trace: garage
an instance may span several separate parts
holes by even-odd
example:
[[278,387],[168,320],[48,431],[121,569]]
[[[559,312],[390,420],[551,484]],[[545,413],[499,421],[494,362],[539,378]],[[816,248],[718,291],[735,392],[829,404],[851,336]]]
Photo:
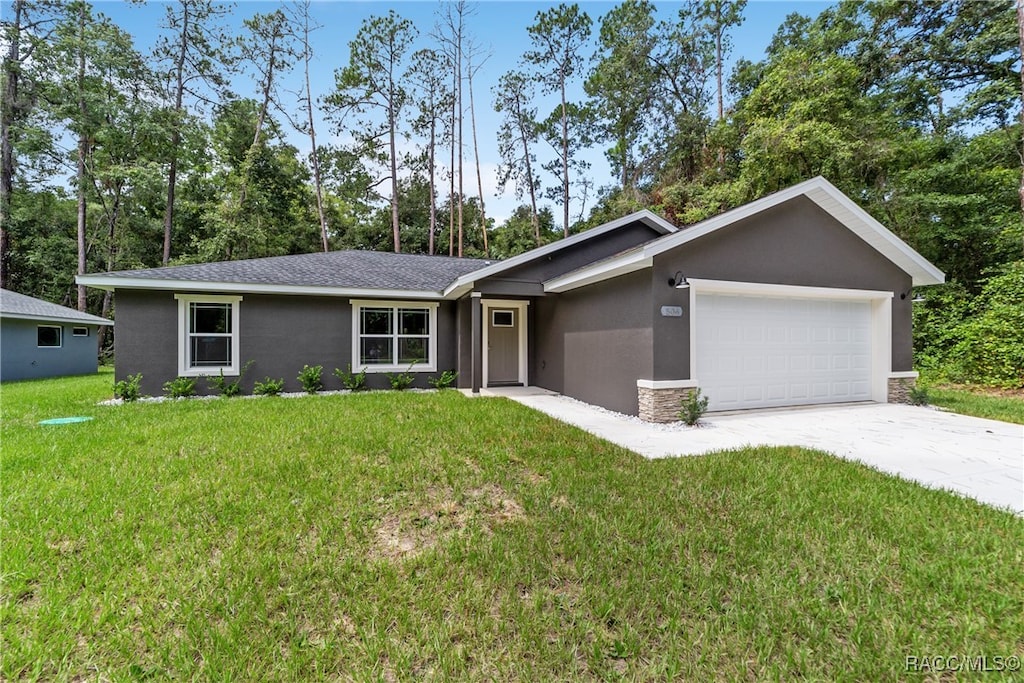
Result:
[[873,400],[873,300],[865,297],[827,298],[827,292],[816,292],[816,296],[756,296],[719,292],[700,292],[695,295],[694,351],[697,382],[709,400],[709,410],[719,411]]

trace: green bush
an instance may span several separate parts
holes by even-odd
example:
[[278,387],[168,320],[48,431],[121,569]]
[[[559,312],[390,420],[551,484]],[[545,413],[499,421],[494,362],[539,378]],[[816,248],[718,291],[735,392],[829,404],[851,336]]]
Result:
[[447,389],[452,387],[457,377],[457,373],[453,370],[447,370],[442,372],[440,376],[428,380],[428,383],[436,389],[441,390]]
[[210,376],[206,378],[210,389],[215,391],[221,396],[228,398],[236,396],[241,393],[241,382],[245,373],[254,361],[250,360],[242,368],[237,379],[232,382],[228,382],[221,370],[218,376]]
[[687,397],[681,401],[682,409],[679,414],[680,419],[686,424],[690,426],[696,426],[706,411],[709,403],[708,397],[703,395],[700,389],[696,388],[688,393]]
[[142,373],[138,373],[134,375],[129,375],[123,380],[115,382],[113,386],[114,396],[126,402],[133,402],[139,399],[141,395],[140,389],[142,377]]
[[958,342],[951,350],[949,360],[953,370],[953,380],[1009,388],[1024,388],[1024,260],[1009,265],[1005,272],[989,279],[972,306],[972,313],[957,329]]
[[257,395],[272,396],[277,396],[283,391],[284,383],[284,379],[273,379],[267,377],[262,381],[258,381],[254,384],[253,393]]
[[367,371],[365,367],[359,373],[353,373],[350,363],[345,372],[336,367],[333,374],[340,379],[344,387],[349,390],[354,392],[363,390],[367,388],[366,381]]
[[399,373],[386,373],[392,389],[398,391],[406,390],[411,386],[414,380],[414,376],[411,371],[413,363],[405,372]]
[[322,389],[322,375],[323,365],[314,366],[304,365],[297,378],[305,392],[313,395]]
[[930,397],[929,392],[926,386],[919,384],[911,388],[909,392],[908,398],[911,405],[920,406],[927,406],[930,402]]
[[163,383],[163,389],[167,396],[174,398],[180,398],[191,397],[195,395],[196,379],[188,377],[178,377],[173,380]]

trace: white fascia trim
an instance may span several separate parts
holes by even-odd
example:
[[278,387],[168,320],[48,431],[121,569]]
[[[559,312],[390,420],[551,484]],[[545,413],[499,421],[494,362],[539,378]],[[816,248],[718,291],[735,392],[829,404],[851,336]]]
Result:
[[441,300],[441,292],[418,290],[350,288],[319,286],[276,285],[252,283],[216,282],[202,282],[183,280],[158,280],[143,278],[134,278],[91,276],[78,276],[75,281],[79,284],[106,290],[125,289],[166,290],[178,291],[256,294],[307,295],[338,297],[373,297],[428,300]]
[[[178,302],[178,375],[184,377],[204,377],[222,374],[226,376],[238,376],[240,365],[240,340],[241,332],[239,322],[240,316],[239,312],[242,296],[179,294],[173,296]],[[188,306],[190,302],[207,303],[227,303],[232,304],[231,313],[232,317],[231,352],[232,364],[227,367],[190,368],[188,364]]]
[[9,319],[18,319],[45,322],[55,322],[76,325],[99,325],[114,326],[114,321],[99,318],[84,320],[79,318],[46,316],[38,315],[15,313],[0,313],[0,318]]
[[667,389],[690,388],[694,388],[698,387],[699,383],[697,379],[675,380],[650,380],[638,379],[636,382],[638,388],[653,389]]
[[619,258],[612,259],[554,278],[543,283],[544,292],[560,293],[651,267],[654,259],[644,256],[642,252],[637,251]]
[[629,215],[556,241],[459,277],[443,291],[444,298],[451,298],[458,292],[478,281],[544,256],[561,250],[635,222],[640,222],[663,234],[670,234],[678,231],[677,227],[647,209]]
[[[422,301],[406,300],[350,299],[352,320],[351,365],[351,372],[364,371],[370,374],[394,372],[435,372],[438,349],[437,318],[439,303]],[[412,365],[390,364],[384,365],[380,364],[370,365],[361,363],[359,355],[360,313],[362,307],[400,308],[404,306],[411,308],[425,308],[430,311],[428,336],[429,340],[429,357],[426,362]]]
[[893,372],[890,372],[888,376],[889,379],[916,379],[919,377],[919,373],[916,371],[897,371]]
[[772,284],[749,282],[689,279],[690,288],[698,293],[715,293],[782,298],[844,299],[853,300],[893,299],[894,293],[890,291],[882,291]]

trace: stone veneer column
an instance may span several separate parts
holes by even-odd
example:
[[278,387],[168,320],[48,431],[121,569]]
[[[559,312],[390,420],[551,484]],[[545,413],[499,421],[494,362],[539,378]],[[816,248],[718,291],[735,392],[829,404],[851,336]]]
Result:
[[682,402],[696,389],[692,387],[684,388],[654,388],[638,387],[639,411],[639,417],[644,421],[660,423],[676,422],[680,420],[679,414],[682,408]]
[[916,384],[916,377],[893,377],[888,379],[888,402],[893,403],[911,404],[910,396],[911,390],[915,388]]

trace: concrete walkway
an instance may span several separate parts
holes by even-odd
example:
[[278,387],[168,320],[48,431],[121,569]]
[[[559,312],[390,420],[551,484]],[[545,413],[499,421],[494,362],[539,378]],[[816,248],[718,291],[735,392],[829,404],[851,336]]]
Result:
[[700,454],[752,445],[794,445],[820,449],[935,488],[949,489],[992,505],[1024,514],[1024,426],[944,412],[932,408],[890,404],[854,404],[714,414],[702,420],[702,427],[692,428],[682,424],[656,425],[605,410],[535,387],[514,387],[484,390],[481,395],[505,396],[650,458]]

